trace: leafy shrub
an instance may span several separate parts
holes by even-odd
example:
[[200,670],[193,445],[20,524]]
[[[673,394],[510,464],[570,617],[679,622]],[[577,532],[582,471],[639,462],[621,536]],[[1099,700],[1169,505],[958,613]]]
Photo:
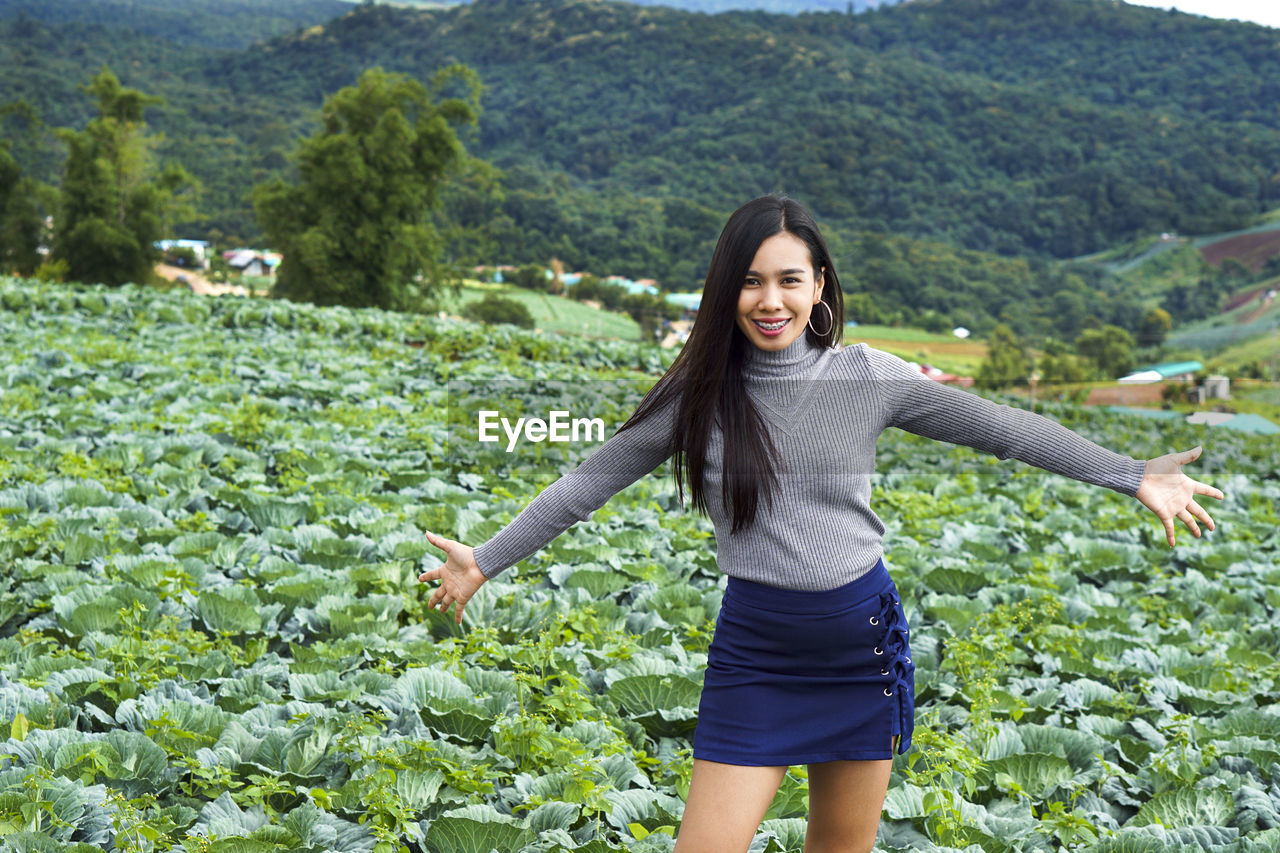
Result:
[[512,275],[510,282],[523,289],[542,291],[548,290],[550,282],[545,269],[538,265],[529,264],[520,267]]
[[528,329],[534,326],[533,317],[523,304],[513,299],[492,294],[488,294],[480,300],[469,304],[463,310],[465,316],[483,323],[492,324],[508,323],[518,327]]

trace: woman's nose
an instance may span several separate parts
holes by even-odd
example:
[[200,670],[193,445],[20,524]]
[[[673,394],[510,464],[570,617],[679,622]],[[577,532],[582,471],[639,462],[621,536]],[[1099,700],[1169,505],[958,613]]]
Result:
[[762,308],[769,309],[780,309],[784,306],[781,296],[781,290],[777,285],[771,284],[763,285],[760,297],[760,304]]

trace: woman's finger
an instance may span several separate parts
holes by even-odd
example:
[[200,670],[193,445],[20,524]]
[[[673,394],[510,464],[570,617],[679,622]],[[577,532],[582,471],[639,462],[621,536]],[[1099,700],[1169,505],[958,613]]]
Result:
[[1174,546],[1176,543],[1176,529],[1172,517],[1160,518],[1165,529],[1167,542],[1170,546]]
[[1193,481],[1193,490],[1195,494],[1208,496],[1220,500],[1226,499],[1224,493],[1217,489],[1206,484],[1197,481]]
[[426,531],[425,536],[428,542],[435,547],[448,553],[450,550],[450,546],[457,544],[454,540],[448,539],[430,531]]
[[1194,518],[1188,510],[1184,509],[1178,513],[1178,517],[1198,539],[1202,535],[1199,527]]
[[1206,525],[1211,532],[1215,529],[1215,524],[1213,520],[1204,508],[1199,505],[1196,501],[1192,500],[1188,505],[1188,509],[1192,514]]
[[1202,454],[1202,446],[1199,445],[1189,450],[1175,455],[1175,461],[1180,465],[1185,465],[1197,459]]
[[427,570],[421,573],[417,579],[421,582],[425,582],[440,579],[442,572],[443,566],[437,566],[437,567]]

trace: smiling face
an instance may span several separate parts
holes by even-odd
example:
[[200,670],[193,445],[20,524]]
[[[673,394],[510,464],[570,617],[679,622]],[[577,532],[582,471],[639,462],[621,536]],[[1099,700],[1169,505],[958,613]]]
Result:
[[759,246],[744,280],[738,299],[737,324],[742,333],[759,349],[775,351],[784,349],[803,334],[814,306],[822,298],[822,270],[815,271],[808,246],[799,237],[784,231],[765,239]]

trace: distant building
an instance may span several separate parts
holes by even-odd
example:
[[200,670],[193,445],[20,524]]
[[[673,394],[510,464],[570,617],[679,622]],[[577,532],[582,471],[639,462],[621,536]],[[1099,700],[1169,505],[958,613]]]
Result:
[[692,318],[696,315],[700,305],[701,293],[669,293],[665,295],[666,301],[681,307],[686,318]]
[[1118,380],[1121,384],[1143,384],[1164,381],[1192,381],[1195,373],[1203,370],[1203,365],[1197,361],[1163,363],[1140,369]]
[[167,253],[174,249],[182,248],[191,250],[197,259],[200,269],[207,269],[209,265],[209,258],[210,244],[206,241],[183,239],[167,239],[155,242],[155,246],[163,252]]
[[930,379],[939,382],[947,384],[953,384],[963,387],[971,387],[974,382],[973,378],[951,374],[929,364],[917,364],[910,362],[919,369],[921,373]]
[[619,276],[609,276],[602,279],[606,283],[621,287],[629,294],[642,293],[658,295],[657,281],[649,279],[634,280]]
[[1230,381],[1228,377],[1220,375],[1211,375],[1206,378],[1203,385],[1205,393],[1206,399],[1230,399]]
[[242,275],[265,277],[273,276],[282,258],[279,253],[249,249],[236,249],[223,252],[223,258],[232,269]]

